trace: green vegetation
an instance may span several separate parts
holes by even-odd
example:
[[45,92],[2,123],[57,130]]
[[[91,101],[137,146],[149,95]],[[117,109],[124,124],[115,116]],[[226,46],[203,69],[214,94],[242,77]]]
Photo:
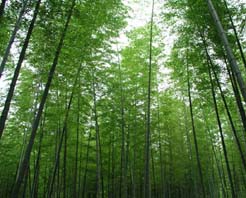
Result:
[[[63,197],[130,198],[223,197],[246,197],[246,73],[245,0],[184,0],[148,1],[149,8],[148,21],[130,30],[127,24],[132,6],[121,0],[2,0],[0,7],[0,109],[0,197]],[[120,42],[123,34],[128,37],[126,42]],[[131,3],[142,3],[138,0]]]

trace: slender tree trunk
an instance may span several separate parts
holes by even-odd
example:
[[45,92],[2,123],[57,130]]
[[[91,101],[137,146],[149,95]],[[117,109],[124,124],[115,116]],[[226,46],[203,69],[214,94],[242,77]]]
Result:
[[237,133],[235,126],[233,122],[231,114],[229,110],[229,108],[226,101],[224,94],[220,85],[220,83],[218,79],[217,75],[212,65],[212,70],[214,74],[216,81],[220,91],[223,102],[228,116],[229,120],[232,130],[234,137],[236,141],[237,146],[241,157],[241,159],[245,170],[246,168],[246,163],[242,147],[241,148],[241,144],[238,136]]
[[110,188],[111,180],[111,159],[112,153],[111,155],[112,151],[112,145],[111,147],[112,141],[112,135],[110,132],[110,141],[109,145],[108,160],[108,165],[107,169],[108,173],[107,178],[107,195],[108,193],[107,197],[110,198],[111,198],[111,192]]
[[[64,178],[63,182],[64,182],[63,187],[66,188],[66,161],[66,141],[67,125],[69,114],[73,100],[74,94],[78,79],[79,74],[82,67],[82,64],[81,64],[78,69],[73,86],[72,91],[70,96],[69,101],[65,115],[62,132],[60,140],[56,157],[55,162],[53,173],[51,178],[51,183],[48,194],[48,197],[51,197],[52,195],[54,182],[57,171],[58,164],[60,159],[60,154],[62,147],[62,145],[64,137],[65,137],[64,151],[64,170],[63,174]],[[64,197],[66,194],[66,189],[64,190],[63,188],[64,192]]]
[[[77,118],[77,122],[76,137],[76,146],[75,151],[76,149],[75,154],[75,171],[74,176],[73,197],[76,198],[77,196],[77,176],[78,170],[77,172],[78,164],[78,156],[79,140],[79,133],[80,127],[79,129],[80,121],[80,95],[78,98],[78,104],[77,109],[78,107]],[[80,88],[79,89],[80,91]]]
[[[101,178],[101,192],[102,196],[100,197],[104,198],[104,184],[103,169],[102,155],[102,151],[101,142],[100,133],[98,133],[99,137],[99,144],[100,158],[100,168],[101,172],[100,170],[101,174],[100,176]],[[99,128],[99,123],[98,125],[98,130]]]
[[240,88],[240,90],[244,99],[245,103],[246,101],[246,88],[245,83],[242,76],[238,65],[235,57],[233,54],[231,47],[228,40],[225,32],[219,18],[217,13],[215,9],[211,0],[206,0],[207,3],[209,8],[210,13],[213,18],[218,34],[225,49],[226,50],[227,58],[229,62],[234,75],[235,75]]
[[160,183],[161,181],[160,185],[161,189],[160,190],[161,195],[160,198],[164,198],[165,196],[165,187],[164,183],[165,179],[164,176],[165,178],[164,171],[164,164],[162,148],[162,144],[161,140],[162,140],[161,134],[160,119],[160,107],[159,94],[158,85],[157,88],[157,120],[158,124],[157,122],[158,138],[158,144],[159,158],[160,162],[159,160],[160,166]]
[[[17,168],[15,176],[15,180],[17,176],[20,169],[21,163],[23,161],[24,155],[25,146],[27,141],[27,131],[28,130],[24,129],[24,133],[23,137],[22,146],[19,158],[19,162]],[[11,189],[12,191],[14,187],[14,186],[14,183]]]
[[[246,184],[245,175],[243,174],[241,174],[241,180],[243,185],[242,189],[244,190],[245,193],[246,188],[245,190]],[[240,172],[243,173],[244,171],[243,169],[242,171],[242,166],[240,166]]]
[[195,126],[194,121],[193,110],[191,96],[190,78],[189,71],[188,62],[187,65],[187,75],[188,91],[189,103],[191,119],[192,127],[193,137],[195,146],[195,150],[197,163],[200,179],[202,191],[202,196],[205,197],[206,197],[205,189],[203,179],[202,169],[200,160],[199,151],[197,140],[197,138]]
[[217,166],[218,173],[220,180],[223,193],[224,197],[226,194],[227,184],[225,178],[223,170],[222,172],[219,165],[219,159],[217,157],[216,150],[213,140],[212,134],[208,124],[208,122],[204,112],[204,110],[201,105],[200,103],[200,107],[202,110],[203,119],[205,123],[207,134],[208,132],[208,137],[212,148],[212,152],[216,163],[216,168]]
[[127,178],[128,172],[128,167],[130,167],[130,128],[128,124],[128,129],[126,143],[126,158],[125,169],[125,173],[124,173],[126,178],[125,179],[126,185],[125,183],[126,187],[126,191],[125,189],[126,193],[125,191],[126,194],[126,196],[127,198],[129,194],[128,193],[128,188],[129,190],[128,185],[128,176]]
[[137,152],[137,98],[136,100],[137,92],[137,88],[136,86],[134,97],[134,109],[135,113],[134,118],[134,132],[133,149],[133,161],[132,170],[133,168],[132,175],[132,198],[136,198],[137,196],[137,187],[136,183],[137,179],[136,178],[136,168]]
[[[63,189],[62,187],[63,193],[63,198],[66,198],[67,194],[67,183],[66,185],[67,179],[67,142],[68,126],[68,122],[67,120],[65,125],[64,123],[65,130],[64,135],[64,145],[62,141],[59,143],[63,144],[63,170],[62,168],[63,174],[62,174],[63,176],[62,178],[63,182]],[[65,81],[66,86],[65,87],[65,105],[64,103],[65,109],[68,109],[67,103],[68,97],[68,83],[69,82]],[[76,84],[74,84],[74,86],[73,91],[75,88]],[[60,155],[60,152],[57,154]],[[74,94],[74,90],[73,93],[71,94]],[[69,110],[70,112],[70,109]]]
[[9,55],[12,45],[16,37],[16,35],[19,29],[23,15],[24,15],[27,5],[28,0],[26,0],[23,5],[23,6],[20,11],[18,18],[15,24],[14,29],[12,33],[6,49],[5,50],[2,61],[0,65],[0,79],[1,77],[3,72]]
[[235,168],[235,162],[236,161],[232,160],[233,162],[232,166],[233,176],[233,181],[235,185],[235,190],[236,196],[237,198],[240,193],[240,187],[239,189],[240,184],[238,182],[237,174]]
[[245,112],[241,98],[238,88],[236,80],[234,75],[231,73],[230,68],[229,69],[227,62],[226,64],[227,70],[232,86],[233,90],[237,105],[240,115],[242,123],[244,130],[245,138],[246,136],[246,116]]
[[[54,163],[55,165],[56,159],[58,156],[58,150],[61,137],[61,130],[62,132],[61,127],[60,116],[59,116],[57,129],[56,132],[55,150],[54,153],[55,151]],[[60,183],[61,179],[60,178],[60,168],[61,166],[60,157],[58,162],[57,169],[57,174],[56,181],[53,182],[56,182],[55,187],[56,191],[54,192],[56,192],[56,196],[54,194],[54,197],[58,197],[56,198],[60,197],[60,194],[61,190],[60,186],[63,186]],[[53,178],[49,177],[48,189],[48,191],[51,184],[51,179]],[[59,108],[60,105],[58,105],[58,109],[63,108],[61,107]]]
[[126,198],[127,196],[126,179],[126,174],[125,176],[126,171],[125,169],[126,159],[125,142],[125,125],[124,101],[124,97],[122,81],[122,76],[120,60],[118,54],[118,64],[119,68],[118,69],[119,73],[120,93],[120,97],[121,115],[121,164],[120,181],[120,198]]
[[246,19],[243,19],[240,26],[240,34],[242,34],[243,30],[244,32],[245,26]]
[[172,135],[170,131],[168,131],[168,146],[169,158],[168,156],[169,164],[168,170],[169,172],[169,177],[167,182],[168,190],[167,189],[168,197],[170,197],[171,198],[173,194],[173,152],[172,145],[173,147],[172,139]]
[[152,189],[153,193],[153,197],[157,198],[157,191],[156,176],[155,165],[154,161],[154,157],[153,148],[151,150],[151,160],[152,172],[153,188]]
[[43,136],[43,131],[45,120],[45,114],[44,112],[44,117],[42,122],[41,125],[40,137],[39,140],[38,151],[35,163],[34,169],[34,173],[32,186],[31,193],[31,197],[37,197],[38,195],[38,183],[39,179],[40,165],[41,151]]
[[[227,183],[226,176],[223,163],[221,151],[219,150],[218,149],[219,154],[219,158],[221,166],[220,167],[223,178],[223,180],[225,184],[225,194],[226,196],[224,197],[229,197],[227,189],[229,189],[227,187]],[[223,151],[223,148],[222,149]]]
[[26,191],[28,183],[28,174],[30,170],[30,168],[29,166],[24,177],[24,183],[22,197],[23,198],[27,197],[26,196]]
[[232,197],[235,197],[235,191],[233,182],[232,177],[231,170],[229,164],[228,156],[227,153],[226,144],[225,144],[223,132],[220,119],[217,103],[215,94],[214,85],[212,80],[211,69],[208,61],[208,69],[209,77],[211,85],[211,89],[212,93],[213,101],[216,114],[216,117],[218,124],[220,135],[221,140],[222,144],[223,151],[226,163],[227,170],[230,184],[231,188],[231,191]]
[[96,94],[95,83],[95,75],[93,70],[93,81],[92,85],[93,93],[93,104],[94,118],[95,122],[96,140],[96,196],[97,198],[101,198],[102,196],[102,179],[101,174],[102,176],[101,169],[101,157],[100,140],[98,119],[97,108]]
[[[125,157],[126,152],[125,151],[125,129],[122,128],[125,126],[122,126],[121,143],[121,167],[120,176],[121,174],[120,179],[120,193],[119,197],[122,198],[126,198],[127,194],[126,184],[125,167],[126,160]],[[123,113],[122,116],[124,116],[123,114],[125,113]],[[123,117],[121,118],[124,119]],[[123,123],[122,125],[124,125]]]
[[227,4],[226,0],[224,0],[224,3],[229,17],[230,21],[231,24],[233,29],[236,40],[240,53],[245,69],[246,69],[246,61],[243,50],[241,43],[239,39],[238,33],[234,24],[230,11]]
[[151,191],[150,172],[150,152],[151,144],[150,146],[151,138],[151,126],[150,128],[151,122],[150,118],[151,110],[150,108],[151,104],[151,85],[152,65],[152,47],[153,27],[154,7],[154,0],[152,2],[151,25],[150,30],[150,36],[149,55],[149,59],[148,78],[148,90],[147,109],[147,118],[145,140],[145,162],[144,181],[144,198],[151,198]]
[[[185,129],[186,141],[188,153],[188,157],[189,161],[191,164],[191,166],[189,166],[189,179],[188,184],[192,184],[193,187],[194,185],[194,191],[191,187],[189,193],[190,193],[189,195],[190,197],[192,193],[193,197],[194,195],[197,191],[197,187],[195,179],[195,176],[192,163],[194,158],[193,159],[192,149],[191,140],[189,132],[188,123],[188,114],[184,98],[183,97],[184,109],[184,113]],[[184,95],[184,93],[181,94]]]
[[81,174],[82,170],[81,172],[82,166],[82,151],[80,150],[82,150],[80,146],[79,154],[80,152],[79,163],[79,167],[78,172],[79,170],[79,175],[78,184],[77,197],[82,197],[80,196],[81,194]]
[[[48,94],[49,90],[54,74],[58,61],[59,57],[63,44],[63,43],[68,27],[72,14],[74,6],[75,6],[75,0],[72,3],[71,9],[70,9],[63,33],[62,32],[61,38],[56,51],[54,60],[51,68],[49,74],[48,78],[43,95],[41,101],[37,114],[33,123],[32,128],[30,139],[27,147],[25,153],[24,159],[21,165],[20,171],[17,177],[17,179],[12,193],[12,197],[14,197],[19,192],[21,184],[23,179],[24,173],[28,166],[31,153],[35,138],[39,123],[43,110]],[[40,3],[41,0],[37,1]]]
[[23,60],[24,60],[26,51],[28,47],[29,42],[33,31],[35,22],[38,14],[41,1],[42,0],[38,0],[35,7],[34,14],[29,27],[21,52],[15,69],[13,78],[12,79],[9,90],[7,95],[2,113],[0,119],[0,139],[1,139],[7,118],[11,102],[14,92],[15,88],[18,78],[22,64]]
[[87,197],[84,195],[86,195],[87,175],[88,170],[89,156],[90,146],[91,136],[91,132],[90,130],[89,134],[87,146],[86,157],[85,169],[83,177],[83,181],[82,194],[82,198],[83,198]]
[[[66,198],[67,192],[67,187],[66,183],[67,175],[67,129],[68,131],[67,126],[67,120],[65,125],[64,123],[65,128],[64,135],[64,146],[63,161],[63,197]],[[60,143],[62,144],[63,142],[61,141]],[[58,156],[60,153],[59,151]]]
[[[59,175],[60,163],[60,153],[62,148],[62,144],[66,129],[66,126],[63,126],[62,132],[58,139],[57,143],[57,147],[56,152],[54,164],[54,168],[53,172],[52,169],[49,178],[47,194],[47,197],[50,198],[52,196],[53,190],[55,183],[55,179],[57,171],[58,171],[57,184],[57,190],[59,195],[60,193],[60,179]],[[66,125],[66,121],[64,121],[64,125]],[[67,116],[67,112],[65,116],[66,118]]]
[[[62,105],[61,99],[59,95],[59,88],[57,88],[56,93],[56,97],[58,113],[57,125],[56,136],[55,146],[54,165],[56,161],[57,156],[58,158],[58,154],[59,142],[60,142],[62,129],[61,124],[62,123],[61,118],[63,106]],[[59,198],[61,197],[61,180],[62,180],[60,176],[60,172],[61,166],[60,157],[58,162],[57,169],[57,175],[55,183],[55,187],[54,187],[56,191],[54,192],[57,193],[53,196]],[[48,184],[48,191],[50,186],[50,181]],[[67,102],[67,97],[66,100]],[[51,178],[50,176],[49,178]]]
[[[47,165],[46,163],[44,175],[44,181],[43,179],[44,183],[47,183]],[[43,197],[46,197],[47,190],[47,186],[45,185],[43,185]]]
[[246,163],[245,159],[241,145],[240,141],[237,134],[235,126],[233,122],[231,114],[228,106],[226,100],[224,93],[222,89],[217,75],[214,68],[214,65],[208,52],[207,45],[207,44],[204,37],[202,35],[202,38],[207,59],[211,67],[210,70],[212,70],[213,73],[218,87],[226,110],[229,120],[236,143],[239,151],[244,168],[246,169]]
[[115,192],[115,142],[114,144],[115,140],[115,135],[113,131],[112,133],[112,155],[111,159],[112,157],[111,163],[112,163],[111,167],[112,165],[111,181],[111,198],[114,198],[116,193]]
[[0,5],[0,21],[2,17],[3,16],[6,4],[7,0],[2,0],[1,4]]

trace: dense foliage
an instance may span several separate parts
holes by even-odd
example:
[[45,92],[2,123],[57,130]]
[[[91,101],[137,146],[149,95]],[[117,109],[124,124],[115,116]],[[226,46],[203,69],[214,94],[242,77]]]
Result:
[[[0,107],[1,112],[0,123],[0,197],[119,197],[123,198],[130,197],[246,197],[246,117],[245,110],[246,96],[245,27],[245,18],[246,8],[243,1],[223,0],[184,0],[148,1],[152,11],[149,15],[149,21],[141,26],[130,30],[126,34],[128,41],[122,44],[119,39],[127,28],[127,20],[131,11],[125,1],[117,0],[2,0],[0,7],[0,89]],[[173,43],[164,43],[175,34]]]

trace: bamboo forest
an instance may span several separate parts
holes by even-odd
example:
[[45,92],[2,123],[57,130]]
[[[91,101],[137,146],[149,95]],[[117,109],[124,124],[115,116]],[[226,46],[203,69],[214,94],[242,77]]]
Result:
[[59,198],[246,198],[246,0],[0,0],[0,198],[32,198],[36,197]]

